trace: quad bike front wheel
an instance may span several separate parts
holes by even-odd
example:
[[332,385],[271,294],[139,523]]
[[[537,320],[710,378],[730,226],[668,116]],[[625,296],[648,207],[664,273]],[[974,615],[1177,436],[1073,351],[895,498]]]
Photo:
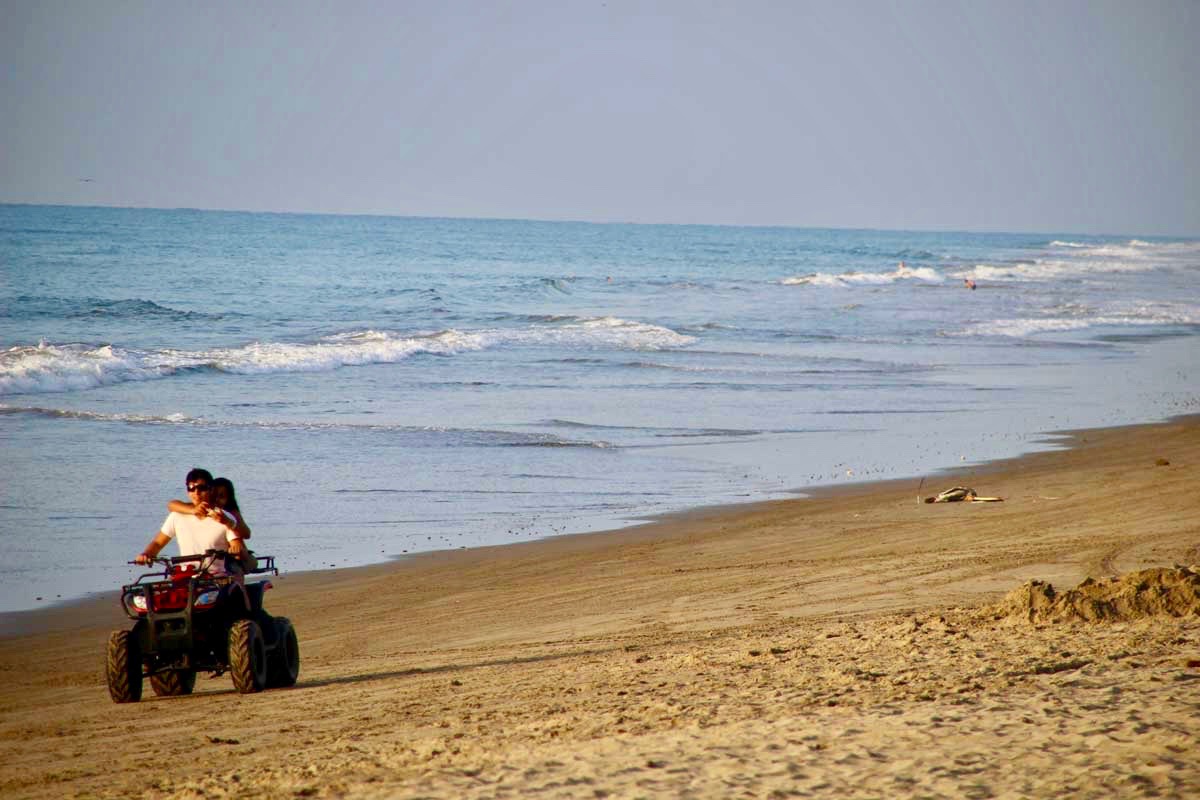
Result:
[[161,696],[178,696],[191,694],[194,688],[196,677],[195,669],[181,669],[150,675],[150,684],[156,695]]
[[274,620],[277,637],[277,643],[270,657],[269,672],[267,684],[268,688],[289,687],[295,684],[299,675],[300,661],[298,638],[289,619],[277,616]]
[[236,689],[243,694],[261,691],[267,685],[268,669],[265,643],[261,629],[255,620],[243,619],[234,622],[229,631],[228,652],[231,676]]
[[108,640],[106,654],[106,678],[108,690],[113,701],[117,703],[126,703],[137,702],[141,699],[143,686],[142,660],[141,653],[137,638],[133,636],[131,631],[113,631]]

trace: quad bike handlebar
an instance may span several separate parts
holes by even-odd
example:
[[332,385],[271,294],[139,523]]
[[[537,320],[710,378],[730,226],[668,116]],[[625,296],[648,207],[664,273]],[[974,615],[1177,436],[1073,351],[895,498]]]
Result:
[[[229,555],[226,550],[208,549],[201,554],[169,557],[157,556],[151,558],[144,564],[132,560],[126,563],[137,566],[147,566],[160,565],[164,567],[164,572],[169,572],[171,568],[181,564],[192,563],[198,563],[197,571],[202,571],[218,558],[223,558]],[[255,574],[270,573],[278,575],[278,570],[274,564],[274,556],[256,556],[257,564],[253,569],[245,570],[246,574]]]
[[201,563],[225,556],[227,552],[214,549],[207,549],[204,553],[191,555],[170,557],[156,556],[150,558],[143,563],[136,560],[127,562],[132,565],[147,566],[160,565],[168,569],[181,564],[195,562]]

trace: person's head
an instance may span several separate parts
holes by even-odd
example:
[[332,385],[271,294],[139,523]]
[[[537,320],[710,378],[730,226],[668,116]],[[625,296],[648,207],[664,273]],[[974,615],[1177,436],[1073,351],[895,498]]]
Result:
[[200,502],[206,502],[210,500],[213,481],[211,474],[206,470],[199,468],[194,468],[187,473],[185,484],[190,498],[193,503]]
[[212,502],[219,508],[240,512],[236,498],[234,486],[229,479],[222,477],[218,477],[212,481]]

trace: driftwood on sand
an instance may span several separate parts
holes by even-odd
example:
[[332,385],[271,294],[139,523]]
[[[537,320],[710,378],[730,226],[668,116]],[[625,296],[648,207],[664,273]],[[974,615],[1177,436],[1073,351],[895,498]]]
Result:
[[973,502],[1003,502],[1003,497],[979,496],[973,488],[956,486],[941,492],[937,495],[923,499],[925,503]]

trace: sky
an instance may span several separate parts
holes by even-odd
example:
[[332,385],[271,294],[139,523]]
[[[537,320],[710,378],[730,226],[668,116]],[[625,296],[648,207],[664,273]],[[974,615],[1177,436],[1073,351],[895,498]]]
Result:
[[430,216],[860,228],[1200,236],[1200,1],[1023,0],[965,2],[702,2],[550,1],[236,2],[0,1],[0,202]]

